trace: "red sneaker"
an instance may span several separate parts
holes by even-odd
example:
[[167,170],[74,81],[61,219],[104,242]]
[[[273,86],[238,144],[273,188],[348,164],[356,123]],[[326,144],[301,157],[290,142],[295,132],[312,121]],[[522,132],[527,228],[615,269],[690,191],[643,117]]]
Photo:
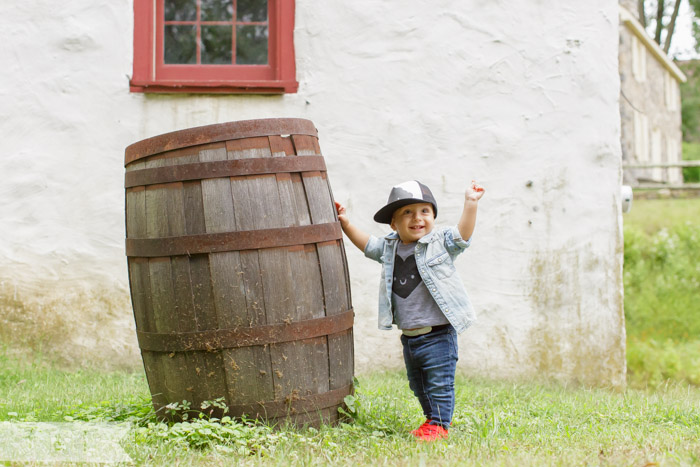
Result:
[[415,436],[419,436],[418,435],[422,430],[424,426],[429,424],[430,422],[430,420],[428,419],[418,428],[414,430],[413,430],[409,433]]
[[418,441],[433,441],[448,438],[448,431],[440,425],[433,425],[426,423],[419,427],[414,435]]

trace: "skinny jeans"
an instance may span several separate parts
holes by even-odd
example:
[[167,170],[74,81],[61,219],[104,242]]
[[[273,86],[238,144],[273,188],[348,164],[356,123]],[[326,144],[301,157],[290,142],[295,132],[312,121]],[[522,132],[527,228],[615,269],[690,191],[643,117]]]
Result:
[[424,335],[412,337],[401,335],[405,365],[410,388],[418,399],[427,420],[434,425],[440,425],[449,430],[454,410],[455,400],[454,384],[458,352],[457,333],[451,325],[444,325]]

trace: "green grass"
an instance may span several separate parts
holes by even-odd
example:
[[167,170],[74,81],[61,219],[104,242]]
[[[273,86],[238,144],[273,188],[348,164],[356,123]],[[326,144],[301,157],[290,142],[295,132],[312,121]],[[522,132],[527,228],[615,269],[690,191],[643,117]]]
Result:
[[[682,149],[684,160],[700,160],[700,143],[683,142]],[[683,178],[686,183],[696,183],[700,182],[700,167],[688,167],[683,169]]]
[[623,215],[624,227],[652,236],[662,230],[685,225],[689,223],[693,225],[700,225],[700,199],[694,198],[680,198],[676,199],[633,199],[631,211]]
[[102,372],[95,370],[64,371],[44,362],[40,357],[35,357],[31,360],[8,355],[7,350],[0,348],[0,419],[11,419],[19,417],[27,421],[35,420],[46,421],[64,421],[64,417],[69,416],[71,411],[80,407],[95,407],[101,404],[119,409],[110,401],[118,401],[125,406],[137,406],[143,403],[144,396],[149,391],[142,373]]
[[631,212],[624,215],[625,255],[624,276],[627,341],[628,379],[635,386],[656,386],[668,379],[700,385],[700,261],[700,199],[634,200]]
[[156,423],[152,417],[143,417],[148,392],[143,374],[114,373],[109,375],[63,372],[30,362],[19,364],[5,358],[2,362],[0,420],[85,420],[98,416],[105,421],[122,419],[125,406],[142,415],[132,419],[133,429],[121,444],[138,465],[528,465],[690,465],[700,463],[700,389],[668,384],[655,392],[629,390],[623,393],[602,389],[570,388],[558,385],[529,382],[495,382],[470,379],[460,375],[456,383],[457,406],[449,441],[424,444],[417,443],[408,432],[422,422],[420,411],[402,372],[374,373],[360,376],[354,420],[336,427],[271,429],[263,425],[228,423],[222,425],[204,420],[187,426]]

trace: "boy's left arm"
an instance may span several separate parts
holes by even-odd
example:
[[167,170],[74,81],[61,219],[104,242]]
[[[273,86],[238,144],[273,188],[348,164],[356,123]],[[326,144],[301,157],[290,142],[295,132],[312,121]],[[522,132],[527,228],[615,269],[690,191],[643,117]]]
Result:
[[484,188],[473,180],[470,186],[468,186],[465,195],[465,201],[463,211],[457,226],[461,236],[467,242],[472,236],[475,227],[478,202],[484,194]]

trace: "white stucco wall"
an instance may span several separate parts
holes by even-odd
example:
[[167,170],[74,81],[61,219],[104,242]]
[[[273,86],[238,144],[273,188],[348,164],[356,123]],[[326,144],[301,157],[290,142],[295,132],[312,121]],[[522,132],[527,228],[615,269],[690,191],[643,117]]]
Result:
[[[0,318],[6,339],[26,331],[27,343],[45,342],[44,349],[74,361],[140,364],[133,329],[124,252],[123,148],[148,136],[205,124],[264,117],[303,117],[316,122],[335,197],[347,205],[352,221],[373,234],[387,232],[370,218],[384,202],[391,185],[415,177],[432,187],[440,205],[439,225],[458,221],[465,184],[476,178],[486,187],[472,247],[457,261],[480,321],[460,337],[460,369],[468,373],[499,377],[541,376],[607,385],[624,385],[624,327],[621,272],[620,143],[618,57],[618,8],[616,0],[516,2],[404,1],[398,9],[390,2],[297,0],[295,36],[299,93],[281,96],[151,96],[127,91],[132,59],[132,4],[130,0],[64,1],[34,0],[13,5],[2,17],[0,61],[7,66],[1,75],[0,204]],[[376,330],[376,299],[379,268],[347,243],[356,319],[356,370],[402,366],[398,333]]]

